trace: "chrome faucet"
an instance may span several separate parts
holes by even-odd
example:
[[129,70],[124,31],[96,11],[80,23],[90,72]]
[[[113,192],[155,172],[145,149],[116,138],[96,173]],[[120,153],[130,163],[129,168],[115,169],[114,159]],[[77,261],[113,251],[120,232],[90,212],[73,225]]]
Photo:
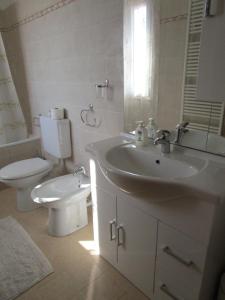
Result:
[[157,138],[154,141],[154,143],[155,145],[160,144],[161,146],[161,152],[164,153],[170,153],[170,141],[169,136],[170,138],[170,132],[167,130],[159,130],[155,133],[157,134]]
[[86,171],[84,166],[79,166],[75,168],[73,174],[74,176],[82,174],[86,174]]
[[183,122],[179,124],[177,124],[176,129],[176,137],[174,143],[179,144],[180,144],[182,137],[184,134],[184,133],[188,132],[188,129],[186,128],[189,124],[189,122]]

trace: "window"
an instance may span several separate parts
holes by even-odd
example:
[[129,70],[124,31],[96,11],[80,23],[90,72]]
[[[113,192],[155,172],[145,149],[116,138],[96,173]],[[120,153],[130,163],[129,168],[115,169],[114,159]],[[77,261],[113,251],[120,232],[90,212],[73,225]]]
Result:
[[125,123],[125,131],[132,131],[137,127],[136,122],[140,120],[147,122],[149,117],[154,117],[155,106],[157,105],[157,74],[158,60],[155,49],[158,42],[159,20],[159,0],[124,0],[124,101]]
[[149,96],[148,87],[148,59],[149,61],[147,46],[147,10],[146,3],[142,3],[134,5],[131,19],[133,24],[131,24],[133,37],[132,42],[132,61],[131,59],[132,66],[131,68],[133,80],[134,96],[137,97],[145,97]]

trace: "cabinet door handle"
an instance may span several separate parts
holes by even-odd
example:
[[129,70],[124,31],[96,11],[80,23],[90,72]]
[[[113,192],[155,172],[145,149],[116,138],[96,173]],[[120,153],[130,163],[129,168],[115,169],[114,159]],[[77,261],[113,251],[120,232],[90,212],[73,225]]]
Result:
[[[109,222],[110,232],[110,241],[112,241],[116,239],[115,229],[116,225],[116,220],[114,219]],[[113,224],[114,226],[114,235],[113,232]]]
[[212,0],[206,0],[205,5],[205,17],[212,17],[215,15],[211,14],[211,8]]
[[[117,228],[117,244],[118,246],[122,246],[124,243],[124,229],[122,225],[118,225]],[[123,234],[120,234],[121,233]]]
[[180,298],[179,298],[174,295],[171,293],[166,285],[167,284],[163,284],[160,286],[160,290],[163,292],[172,299],[175,300],[185,300]]
[[163,252],[164,252],[172,257],[184,265],[188,267],[190,267],[194,265],[193,261],[191,260],[187,260],[181,257],[176,254],[167,246],[165,246],[164,248],[163,246],[163,250],[162,248]]

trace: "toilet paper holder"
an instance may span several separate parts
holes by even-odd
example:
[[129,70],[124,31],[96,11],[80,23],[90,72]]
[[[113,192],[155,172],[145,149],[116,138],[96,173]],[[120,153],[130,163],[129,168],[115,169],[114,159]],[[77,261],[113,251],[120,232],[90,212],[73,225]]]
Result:
[[109,86],[109,81],[107,78],[104,83],[100,84],[96,84],[95,87],[98,88],[108,88]]

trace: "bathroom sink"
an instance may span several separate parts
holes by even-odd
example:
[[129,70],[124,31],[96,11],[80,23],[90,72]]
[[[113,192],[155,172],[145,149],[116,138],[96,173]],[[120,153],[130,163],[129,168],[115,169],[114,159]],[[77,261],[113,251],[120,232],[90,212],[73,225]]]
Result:
[[180,197],[186,193],[185,187],[182,183],[188,178],[197,175],[204,168],[207,163],[203,160],[196,159],[192,157],[182,156],[172,154],[162,155],[160,151],[156,146],[142,147],[137,147],[132,143],[127,143],[127,144],[116,146],[105,152],[104,159],[102,156],[102,164],[100,164],[102,170],[108,179],[125,191],[139,197],[150,199],[155,202],[168,200],[168,199]]
[[111,166],[115,168],[119,171],[130,175],[137,176],[146,176],[165,179],[180,178],[192,176],[196,174],[199,170],[197,167],[190,163],[185,163],[178,160],[170,159],[153,153],[149,151],[143,151],[143,149],[139,148],[132,144],[126,144],[128,145],[117,146],[110,150],[106,154],[106,160]]
[[106,179],[118,187],[123,191],[139,198],[153,202],[161,202],[184,197],[185,196],[195,197],[205,201],[212,201],[213,198],[215,202],[225,198],[225,187],[223,181],[225,174],[225,165],[224,160],[213,155],[195,150],[176,146],[169,154],[162,154],[159,147],[152,143],[144,147],[136,146],[134,140],[125,136],[119,136],[87,145],[86,150],[94,157]]

